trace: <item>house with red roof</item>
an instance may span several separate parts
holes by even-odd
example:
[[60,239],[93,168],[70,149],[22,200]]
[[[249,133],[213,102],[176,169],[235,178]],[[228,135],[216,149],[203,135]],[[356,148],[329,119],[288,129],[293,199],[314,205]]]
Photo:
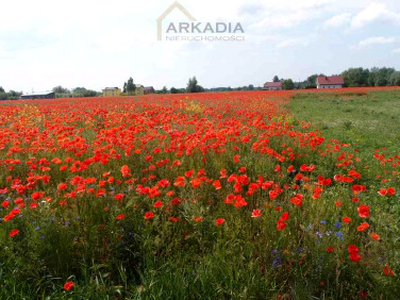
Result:
[[282,90],[282,82],[280,81],[276,82],[268,82],[264,84],[263,90]]
[[329,76],[331,77],[323,76],[318,76],[316,80],[317,89],[336,88],[342,88],[344,85],[344,81],[342,76]]

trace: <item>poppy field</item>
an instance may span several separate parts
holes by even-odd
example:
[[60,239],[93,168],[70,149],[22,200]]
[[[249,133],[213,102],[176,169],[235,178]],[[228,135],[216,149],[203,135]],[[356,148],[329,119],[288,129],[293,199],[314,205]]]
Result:
[[[391,133],[400,123],[397,118],[381,117],[378,132],[365,128],[363,140],[358,140],[361,133],[354,132],[354,124],[363,119],[363,113],[353,115],[352,123],[339,122],[342,115],[331,117],[322,115],[335,112],[330,105],[333,100],[339,109],[344,102],[357,106],[357,102],[370,97],[393,99],[386,112],[399,105],[400,88],[351,88],[334,91],[294,91],[209,93],[106,98],[80,98],[0,102],[0,299],[9,299],[331,299],[396,299],[400,293],[400,228],[399,141]],[[382,146],[382,136],[387,137],[389,150]],[[314,101],[317,105],[329,104],[324,108],[312,109]],[[326,123],[326,129],[316,126],[321,120]],[[340,131],[334,128],[338,119]],[[375,107],[383,109],[378,100]],[[376,119],[373,111],[368,118]],[[357,145],[366,140],[364,147]]]

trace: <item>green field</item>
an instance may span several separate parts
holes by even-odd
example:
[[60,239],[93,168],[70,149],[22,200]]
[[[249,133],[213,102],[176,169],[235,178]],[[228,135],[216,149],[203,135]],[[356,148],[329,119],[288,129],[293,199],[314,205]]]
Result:
[[400,91],[370,91],[368,92],[353,92],[344,94],[328,92],[306,92],[295,94],[290,104],[290,109],[295,119],[308,121],[312,123],[316,128],[320,129],[325,138],[336,139],[344,143],[350,143],[355,147],[359,149],[361,156],[369,156],[377,149],[388,148],[385,152],[388,156],[398,154],[400,147],[400,132],[399,128],[400,120]]

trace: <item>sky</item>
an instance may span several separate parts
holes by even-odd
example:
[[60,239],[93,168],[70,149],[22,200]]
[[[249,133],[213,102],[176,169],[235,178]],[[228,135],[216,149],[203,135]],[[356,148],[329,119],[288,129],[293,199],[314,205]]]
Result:
[[[245,40],[238,42],[193,42],[157,40],[157,19],[175,0],[119,0],[107,1],[81,0],[57,1],[41,0],[29,1],[15,0],[2,3],[0,23],[0,85],[6,90],[17,90],[26,93],[51,90],[57,84],[68,88],[83,87],[100,91],[103,87],[114,86],[122,87],[129,77],[133,77],[135,83],[157,88],[186,87],[189,77],[196,76],[200,85],[209,88],[228,86],[262,85],[277,75],[281,78],[291,78],[295,81],[304,80],[313,73],[337,74],[350,67],[393,67],[400,70],[400,2],[396,0],[369,1],[365,0],[231,0],[227,1],[213,0],[179,0],[180,4],[199,22],[221,22],[242,23]],[[163,21],[164,32],[169,22],[188,22],[186,16],[176,8]]]

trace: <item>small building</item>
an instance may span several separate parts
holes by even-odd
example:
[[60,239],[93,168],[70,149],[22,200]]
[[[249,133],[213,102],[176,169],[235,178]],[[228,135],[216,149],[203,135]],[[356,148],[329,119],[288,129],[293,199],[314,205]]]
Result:
[[317,89],[337,88],[343,88],[344,84],[344,81],[342,76],[329,76],[331,77],[323,76],[318,76],[316,80]]
[[135,94],[138,95],[143,95],[144,93],[144,86],[140,84],[135,84]]
[[103,96],[107,97],[120,96],[121,92],[121,90],[117,87],[105,87],[107,88],[103,89]]
[[264,84],[263,90],[281,90],[283,89],[282,82],[280,81],[276,82],[268,82]]
[[154,90],[153,86],[146,86],[148,87],[144,87],[143,90],[144,94],[154,94],[155,92],[155,88]]
[[25,100],[40,99],[55,99],[55,93],[53,92],[37,92],[39,93],[34,93],[22,95],[21,98],[21,99]]

